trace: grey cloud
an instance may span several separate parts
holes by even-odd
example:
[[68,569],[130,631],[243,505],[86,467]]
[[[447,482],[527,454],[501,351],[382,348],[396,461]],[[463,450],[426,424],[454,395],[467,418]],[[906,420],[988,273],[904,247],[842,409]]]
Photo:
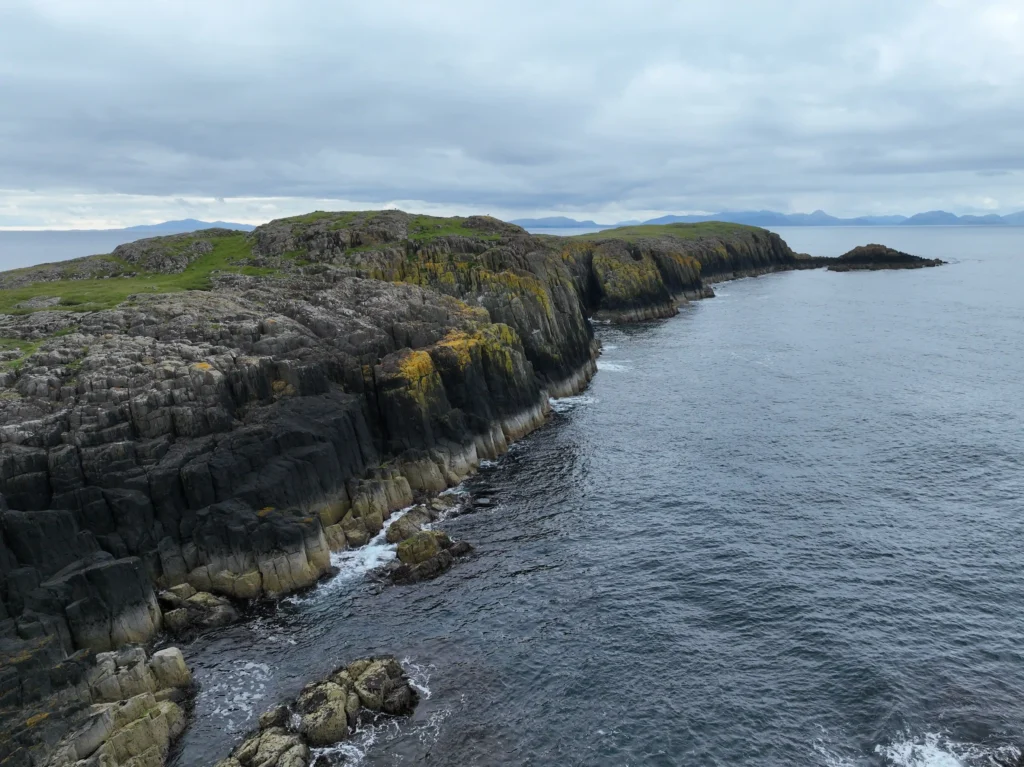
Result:
[[526,2],[486,4],[456,0],[425,4],[390,2],[183,2],[165,5],[111,2],[84,12],[77,0],[14,1],[0,11],[0,174],[5,188],[184,197],[331,197],[371,203],[397,199],[515,211],[600,209],[673,210],[747,207],[790,208],[810,199],[830,200],[839,214],[863,212],[867,200],[910,212],[946,185],[950,208],[995,196],[1008,209],[1024,207],[1024,193],[1005,172],[1022,166],[1024,47],[1005,34],[1007,24],[1024,26],[1012,2],[763,0],[705,2]]

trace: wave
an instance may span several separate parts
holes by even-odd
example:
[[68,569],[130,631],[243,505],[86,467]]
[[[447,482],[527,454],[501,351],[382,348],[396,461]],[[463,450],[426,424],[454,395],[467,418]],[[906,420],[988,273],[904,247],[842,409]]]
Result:
[[553,412],[560,413],[564,413],[581,406],[595,404],[600,400],[591,395],[578,395],[576,396],[567,397],[556,399],[550,399],[550,405]]
[[[371,723],[359,725],[349,740],[328,747],[311,749],[311,764],[318,764],[317,760],[323,757],[323,761],[332,765],[358,765],[364,763],[372,747],[412,738],[428,748],[438,741],[443,724],[455,710],[449,705],[433,711],[422,721],[412,723],[383,716]],[[405,656],[401,661],[411,684],[420,694],[422,701],[431,699],[431,691],[428,684],[433,665],[422,665]],[[462,696],[459,704],[464,704],[466,699]]]
[[299,605],[317,601],[327,594],[359,577],[379,568],[392,560],[397,554],[397,544],[388,543],[386,539],[388,528],[400,519],[414,507],[410,506],[395,512],[385,522],[381,531],[362,547],[331,553],[331,563],[339,571],[333,578],[320,584],[310,592],[303,595],[293,595],[282,600],[282,604]]
[[272,675],[269,664],[243,660],[234,660],[226,668],[219,671],[216,683],[203,686],[198,693],[197,702],[205,698],[213,698],[217,703],[206,715],[221,718],[224,722],[224,727],[228,732],[237,733],[246,728],[256,713],[258,705],[265,696],[267,683]]
[[1021,754],[1017,749],[1011,746],[995,749],[978,744],[958,742],[940,733],[928,733],[919,737],[904,737],[884,746],[877,746],[874,752],[884,759],[886,764],[896,767],[979,767],[999,764],[994,757],[1005,763],[1014,764]]
[[597,366],[598,370],[610,372],[628,372],[632,370],[632,367],[624,364],[607,361],[600,359],[597,362]]

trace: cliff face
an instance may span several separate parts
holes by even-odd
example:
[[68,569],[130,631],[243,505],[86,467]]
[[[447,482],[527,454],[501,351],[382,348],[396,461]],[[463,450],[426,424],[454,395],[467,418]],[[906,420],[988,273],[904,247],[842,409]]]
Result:
[[198,589],[243,598],[278,595],[309,586],[330,569],[330,551],[367,542],[393,510],[410,505],[414,496],[450,487],[545,420],[549,398],[579,391],[594,373],[596,346],[587,316],[624,321],[673,314],[679,297],[705,295],[706,279],[790,267],[794,256],[776,235],[747,227],[695,228],[570,239],[532,237],[517,227],[487,218],[437,219],[390,211],[358,214],[317,214],[274,222],[248,235],[217,230],[125,245],[94,269],[87,260],[8,274],[0,300],[0,423],[0,638],[16,641],[48,636],[66,650],[103,651],[154,636],[163,623],[154,590],[186,582]]

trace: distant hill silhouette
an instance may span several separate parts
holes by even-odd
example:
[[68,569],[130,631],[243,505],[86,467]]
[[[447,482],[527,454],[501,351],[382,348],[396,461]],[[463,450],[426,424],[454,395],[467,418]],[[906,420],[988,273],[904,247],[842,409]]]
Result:
[[613,225],[598,224],[590,220],[580,221],[563,216],[532,219],[518,219],[511,222],[528,229],[538,229],[609,228],[637,224],[697,223],[711,221],[719,221],[765,227],[802,226],[931,226],[939,225],[992,226],[1024,226],[1024,211],[1004,216],[992,214],[980,216],[974,215],[959,216],[945,211],[929,211],[908,217],[901,215],[884,215],[838,218],[819,209],[809,214],[802,213],[790,214],[763,210],[759,211],[727,211],[711,214],[667,215],[641,222],[634,221],[620,222]]
[[209,228],[222,228],[243,231],[252,231],[255,227],[251,225],[220,221],[209,222],[193,219],[183,219],[147,225],[141,225],[126,227],[124,231],[165,234],[172,233],[184,233]]
[[579,221],[574,219],[562,216],[552,217],[516,219],[509,222],[527,229],[556,228],[589,228],[605,226],[610,226],[598,224],[590,220]]

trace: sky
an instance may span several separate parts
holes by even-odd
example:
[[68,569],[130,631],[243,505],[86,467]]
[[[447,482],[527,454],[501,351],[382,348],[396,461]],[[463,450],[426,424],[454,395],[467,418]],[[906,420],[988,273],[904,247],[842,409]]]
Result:
[[561,214],[607,222],[672,213],[762,209],[801,213],[819,209],[845,216],[944,209],[959,213],[1011,213],[1024,207],[1024,0],[629,0],[492,0],[360,0],[0,0],[0,228],[105,228],[190,217],[255,223],[317,209],[333,210],[393,207],[442,215],[487,213],[504,218]]

